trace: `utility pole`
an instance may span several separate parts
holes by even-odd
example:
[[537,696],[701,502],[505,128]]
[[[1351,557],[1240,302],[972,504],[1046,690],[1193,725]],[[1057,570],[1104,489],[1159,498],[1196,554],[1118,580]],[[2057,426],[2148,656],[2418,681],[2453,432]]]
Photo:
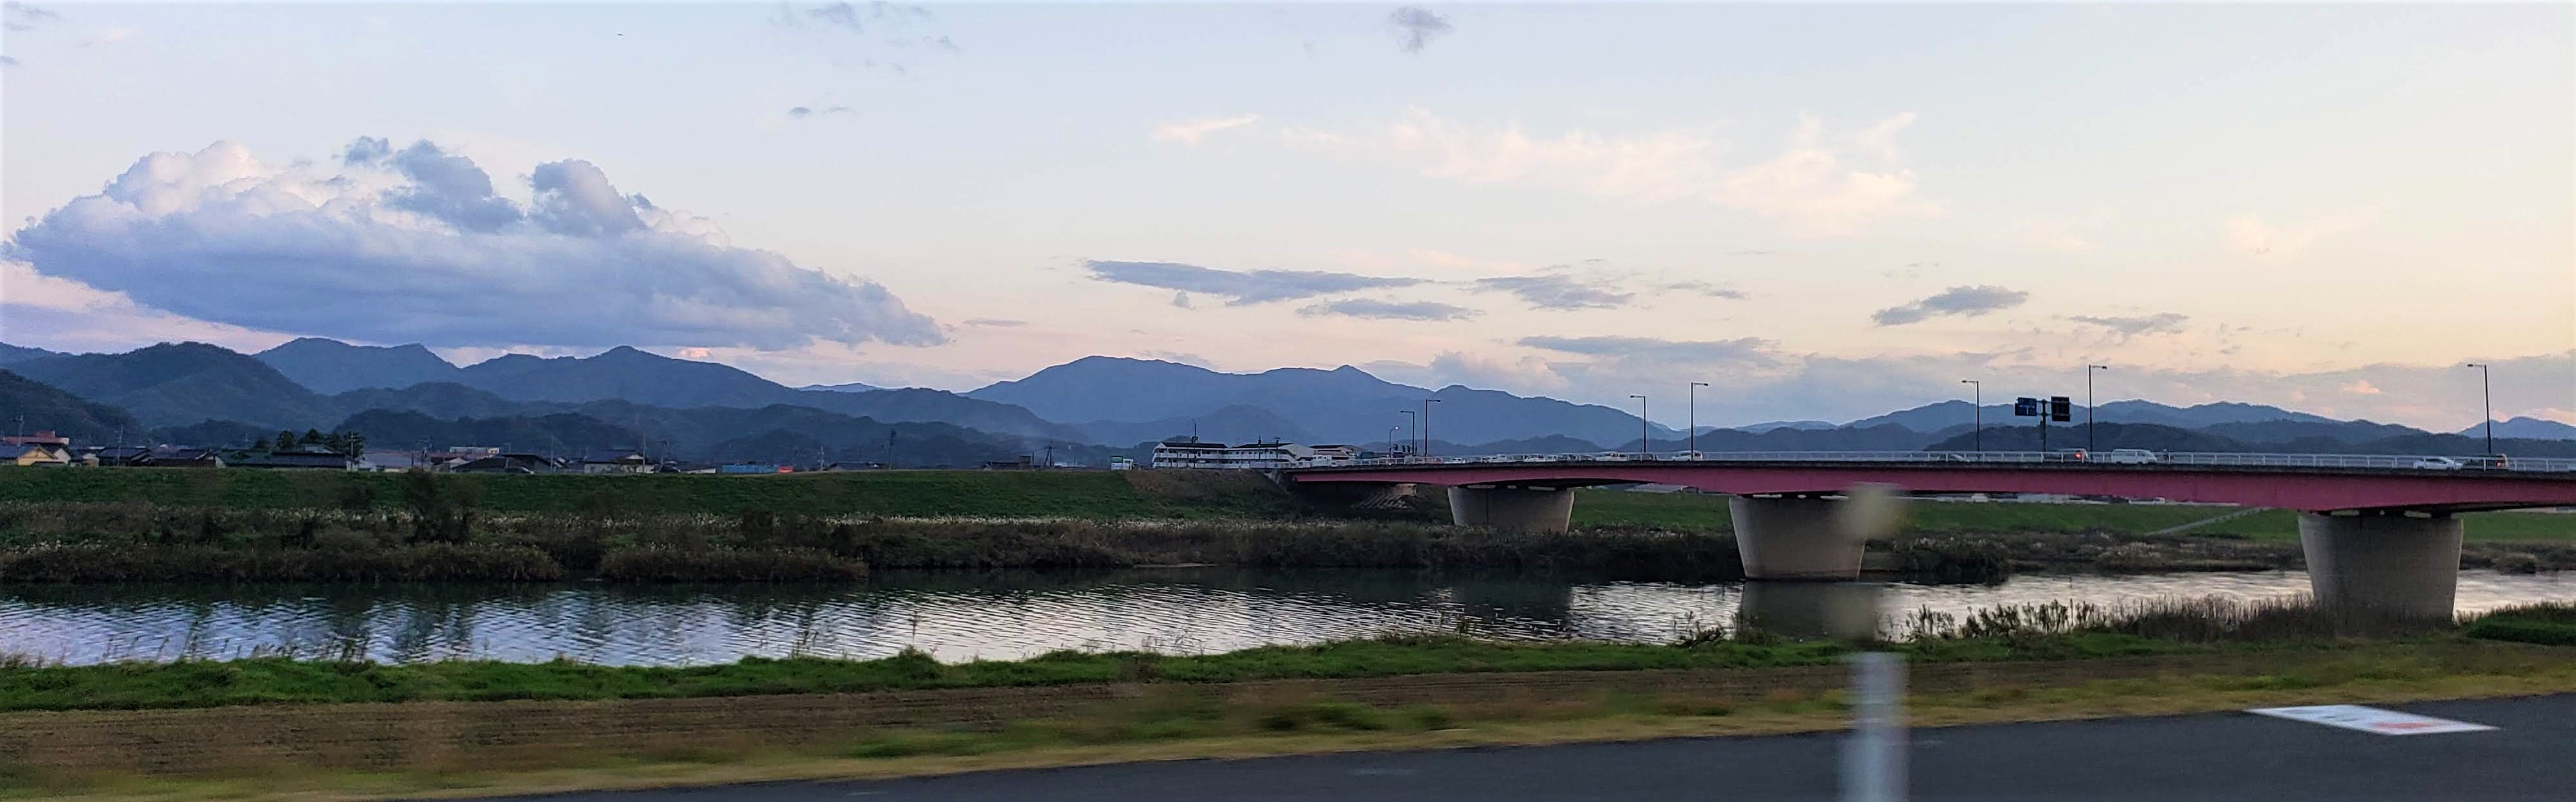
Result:
[[1649,430],[1649,423],[1646,417],[1646,402],[1647,396],[1640,394],[1631,394],[1630,398],[1640,400],[1640,410],[1639,414],[1641,425],[1640,455],[1650,453]]
[[1960,382],[1972,385],[1973,400],[1972,405],[1973,416],[1972,449],[1982,454],[1982,389],[1980,380],[1968,380],[1964,379]]
[[2464,366],[2481,370],[2481,382],[2484,405],[2482,417],[2485,440],[2485,455],[2494,456],[2496,452],[2494,444],[2492,401],[2490,374],[2490,365],[2486,363],[2469,363]]
[[1706,382],[1692,382],[1688,384],[1690,389],[1689,410],[1689,450],[1692,454],[1694,459],[1698,458],[1698,450],[1696,444],[1696,436],[1697,432],[1695,391],[1698,386],[1711,386]]
[[2098,450],[2098,444],[2096,432],[2096,409],[2093,380],[2094,370],[2108,370],[2107,366],[2087,364],[2086,368],[2088,452]]
[[1430,456],[1431,447],[1430,404],[1442,403],[1442,399],[1434,398],[1426,398],[1423,403],[1421,422],[1422,448],[1420,453],[1425,456]]

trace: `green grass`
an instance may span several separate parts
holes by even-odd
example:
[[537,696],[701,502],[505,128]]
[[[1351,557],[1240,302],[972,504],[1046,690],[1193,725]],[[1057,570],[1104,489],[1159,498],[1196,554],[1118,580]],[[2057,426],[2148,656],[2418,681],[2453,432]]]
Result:
[[[1912,533],[1922,534],[2103,532],[2136,535],[2215,517],[2233,511],[2233,507],[2114,504],[1981,503],[1920,501],[1908,505]],[[1657,528],[1684,531],[1732,532],[1725,495],[1681,493],[1663,494],[1594,490],[1581,492],[1574,506],[1574,523],[1579,527]],[[2463,515],[2466,539],[2482,541],[2576,541],[2576,514],[2532,512],[2494,512]],[[2295,512],[2274,510],[2189,530],[2195,536],[2231,536],[2254,540],[2290,541],[2298,538]]]
[[[1317,679],[1453,673],[1775,667],[1833,665],[1848,648],[1827,642],[1718,642],[1684,646],[1590,642],[1513,643],[1440,636],[1414,636],[1302,646],[1279,646],[1200,656],[1059,652],[1024,660],[943,664],[917,652],[865,661],[747,658],[737,663],[694,667],[611,667],[561,661],[535,664],[474,661],[392,664],[263,658],[227,661],[0,667],[0,711],[174,708],[296,703],[713,697],[938,688],[1037,686],[1134,681],[1199,683],[1273,679]],[[2091,632],[2014,638],[1930,639],[1897,647],[1924,661],[2051,659],[2172,653],[2212,648],[2116,633]]]
[[[481,509],[502,512],[563,512],[604,509],[641,513],[701,513],[731,515],[754,510],[783,515],[878,515],[908,517],[1043,517],[1121,519],[1257,515],[1284,512],[1284,495],[1263,480],[1254,485],[1229,476],[1163,477],[1150,496],[1120,473],[1071,471],[885,471],[754,476],[684,475],[485,475],[473,477],[482,487]],[[354,489],[380,509],[392,509],[401,503],[400,474],[246,470],[103,469],[95,470],[0,470],[0,501],[150,502],[163,505],[255,509],[346,507]]]

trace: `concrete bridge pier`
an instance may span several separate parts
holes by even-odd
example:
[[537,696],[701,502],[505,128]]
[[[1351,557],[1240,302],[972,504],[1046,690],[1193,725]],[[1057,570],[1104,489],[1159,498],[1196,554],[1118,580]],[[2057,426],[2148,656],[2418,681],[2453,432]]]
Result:
[[1853,580],[1859,578],[1866,532],[1841,518],[1842,502],[1814,495],[1785,495],[1776,497],[1734,496],[1729,501],[1735,539],[1746,578],[1754,580]]
[[1454,524],[1462,526],[1482,526],[1500,530],[1526,532],[1562,532],[1569,529],[1574,493],[1564,488],[1499,485],[1471,485],[1448,487],[1450,507]]
[[2463,531],[2461,520],[2447,514],[2424,516],[2395,513],[2330,514],[2302,513],[2299,519],[2300,540],[2311,577],[2312,592],[2320,607],[2367,610],[2408,618],[2449,618],[2453,616]]

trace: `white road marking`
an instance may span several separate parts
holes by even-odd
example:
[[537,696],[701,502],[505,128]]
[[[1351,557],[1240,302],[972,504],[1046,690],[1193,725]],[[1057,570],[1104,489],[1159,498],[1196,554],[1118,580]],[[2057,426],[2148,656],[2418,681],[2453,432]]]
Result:
[[2436,718],[2357,705],[2324,705],[2314,706],[2250,709],[2249,713],[2385,735],[2412,735],[2488,731],[2498,728],[2486,725]]

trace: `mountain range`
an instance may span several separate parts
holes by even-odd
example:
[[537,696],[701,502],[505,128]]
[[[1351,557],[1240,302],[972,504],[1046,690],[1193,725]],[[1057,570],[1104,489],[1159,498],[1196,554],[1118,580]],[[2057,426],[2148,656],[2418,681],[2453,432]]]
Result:
[[[854,459],[890,436],[966,464],[1054,447],[1060,455],[1142,454],[1142,443],[1194,435],[1208,441],[1382,444],[1412,440],[1428,398],[1432,441],[1441,454],[1559,452],[1636,448],[1641,427],[1636,415],[1612,408],[1454,385],[1434,390],[1386,381],[1352,366],[1234,374],[1157,360],[1088,357],[964,393],[851,384],[790,388],[727,365],[667,357],[624,346],[585,358],[508,355],[461,367],[418,345],[378,347],[305,337],[251,356],[200,343],[161,344],[121,354],[69,354],[0,346],[0,361],[26,381],[0,387],[0,414],[64,420],[58,429],[117,425],[114,415],[202,445],[244,441],[283,429],[344,428],[366,431],[380,444],[516,444],[573,450],[656,445],[685,454]],[[2483,449],[2482,426],[2453,435],[2234,402],[2180,407],[2135,400],[2106,403],[2094,412],[2105,443],[2152,442],[2151,448],[2235,451],[2388,451],[2403,446],[2427,453],[2476,453]],[[2009,405],[1948,400],[1845,423],[1780,421],[1735,428],[1702,427],[1696,442],[1701,451],[1905,450],[1983,444],[1990,449],[2037,437],[2032,419],[2012,417]],[[2576,445],[2576,426],[2519,417],[2498,423],[2497,434],[2528,455]],[[1648,424],[1656,450],[1682,448],[1688,433]],[[2074,444],[2088,414],[2081,406],[2052,445]],[[1980,415],[1987,431],[1971,433]]]

